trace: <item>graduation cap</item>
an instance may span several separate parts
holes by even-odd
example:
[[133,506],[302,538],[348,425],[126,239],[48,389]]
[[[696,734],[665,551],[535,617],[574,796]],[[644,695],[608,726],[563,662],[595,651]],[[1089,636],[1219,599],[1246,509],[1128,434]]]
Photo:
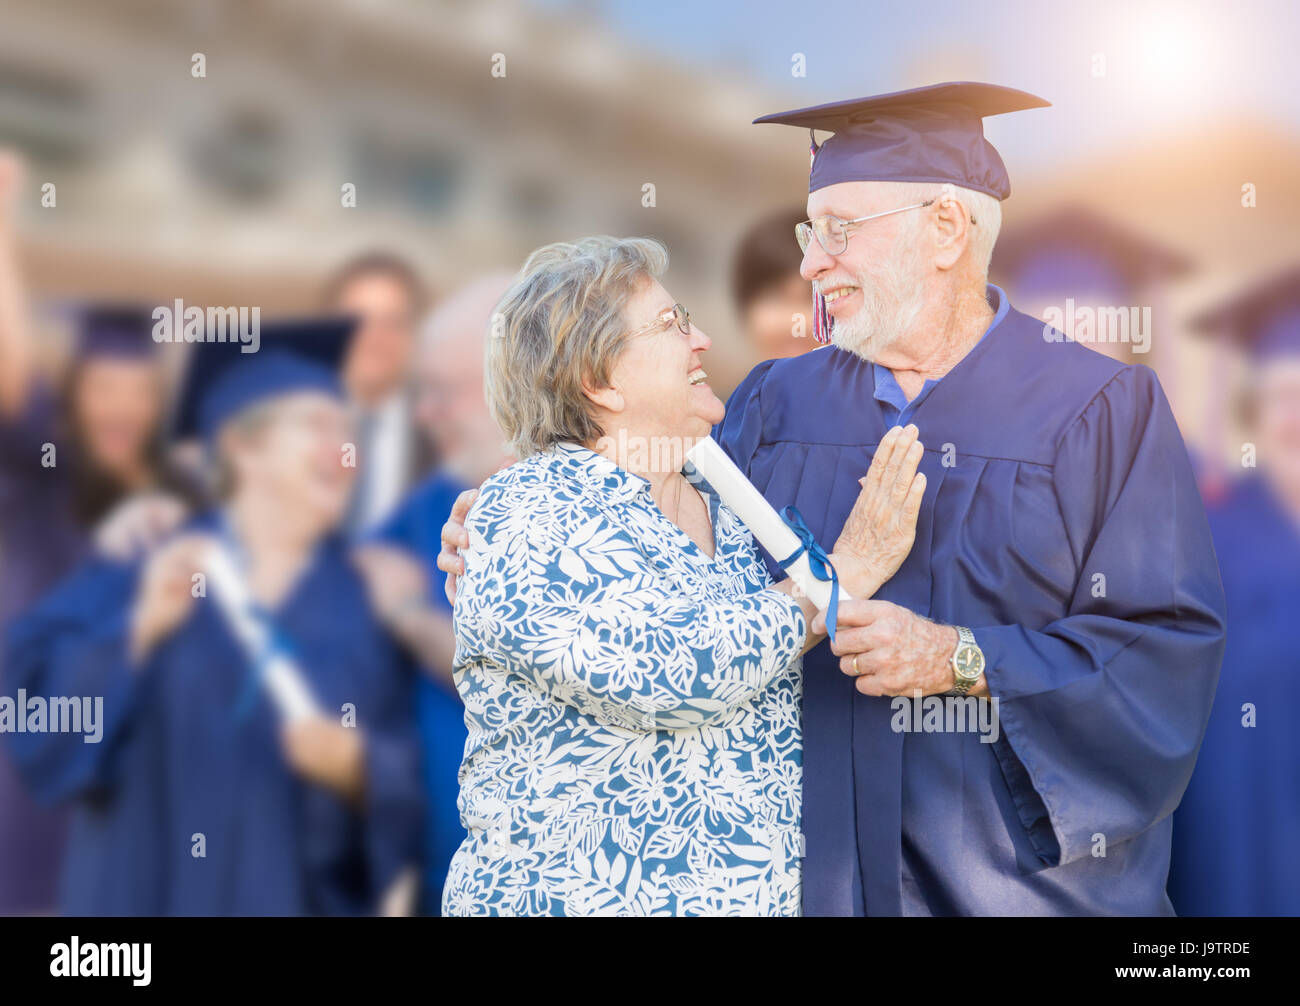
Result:
[[154,322],[151,308],[139,305],[101,304],[83,308],[77,311],[76,347],[78,355],[83,357],[102,356],[140,358],[153,356],[157,350],[157,344],[152,337]]
[[994,249],[991,272],[1022,298],[1038,292],[1054,294],[1066,289],[1109,294],[1118,301],[1154,281],[1184,274],[1192,267],[1189,259],[1115,223],[1111,220],[1081,206],[1065,206],[1026,225],[1005,229]]
[[1249,287],[1192,319],[1192,329],[1214,332],[1227,337],[1242,346],[1258,361],[1287,356],[1300,356],[1300,262],[1284,271]]
[[196,342],[191,344],[174,423],[174,434],[178,440],[198,436],[210,442],[224,423],[257,402],[287,393],[315,390],[340,398],[344,395],[338,373],[356,324],[351,317],[281,321],[260,326],[260,336],[254,352],[245,351],[251,344],[237,340]]
[[[995,148],[984,138],[982,119],[986,116],[1051,105],[1046,100],[1020,90],[985,83],[949,82],[894,93],[836,102],[763,116],[753,121],[808,127],[813,138],[809,192],[847,181],[899,181],[949,183],[1004,199],[1011,192],[1005,165]],[[819,145],[814,130],[832,131],[834,135]]]

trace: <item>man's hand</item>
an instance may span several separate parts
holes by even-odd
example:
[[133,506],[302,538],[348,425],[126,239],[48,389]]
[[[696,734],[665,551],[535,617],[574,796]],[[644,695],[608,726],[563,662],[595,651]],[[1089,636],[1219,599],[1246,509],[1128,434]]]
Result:
[[365,582],[372,608],[387,627],[399,633],[405,620],[429,607],[428,584],[424,569],[418,561],[401,549],[379,544],[366,544],[353,550],[352,557]]
[[829,556],[850,597],[868,599],[897,572],[914,545],[917,522],[927,478],[917,470],[924,453],[917,426],[910,424],[904,428],[895,427],[888,431],[877,448],[867,475],[858,481],[862,489]]
[[[839,604],[835,641],[831,644],[832,652],[841,657],[840,666],[843,672],[856,678],[855,687],[864,695],[909,697],[944,693],[955,687],[955,675],[950,662],[958,644],[958,633],[954,627],[935,623],[891,602],[876,600],[852,600]],[[824,614],[819,613],[814,622],[813,631],[824,632]],[[968,695],[988,694],[982,678]]]
[[282,747],[290,767],[303,778],[332,790],[355,804],[359,802],[364,794],[365,756],[363,735],[359,728],[349,728],[320,716],[311,716],[286,725],[281,730]]
[[445,590],[449,602],[454,604],[458,577],[464,573],[464,564],[457,550],[469,547],[469,537],[463,523],[479,493],[479,489],[469,489],[459,494],[447,521],[443,527],[441,536],[442,548],[437,559],[437,565],[440,570],[447,574]]

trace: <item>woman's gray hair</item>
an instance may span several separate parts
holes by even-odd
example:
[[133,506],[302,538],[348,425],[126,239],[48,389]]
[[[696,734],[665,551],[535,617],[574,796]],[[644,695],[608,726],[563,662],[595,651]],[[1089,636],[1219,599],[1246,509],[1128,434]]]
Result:
[[242,410],[224,424],[210,452],[208,469],[211,473],[207,489],[215,499],[223,501],[228,499],[234,490],[236,481],[234,469],[228,456],[228,443],[231,438],[246,440],[259,436],[274,419],[277,403],[273,400],[254,403]]
[[628,327],[622,309],[647,280],[660,278],[668,266],[665,246],[653,239],[598,236],[547,245],[530,254],[517,280],[499,302],[491,320],[485,353],[485,395],[490,410],[516,456],[522,458],[566,440],[588,444],[603,436],[583,387],[584,380],[593,387],[607,387],[612,368],[625,346]]

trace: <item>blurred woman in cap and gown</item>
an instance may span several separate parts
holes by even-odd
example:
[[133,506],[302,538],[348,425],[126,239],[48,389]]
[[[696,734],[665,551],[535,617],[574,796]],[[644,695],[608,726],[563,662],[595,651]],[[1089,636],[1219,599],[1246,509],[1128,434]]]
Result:
[[[61,907],[70,914],[354,914],[378,911],[382,896],[416,859],[421,801],[408,669],[370,611],[362,584],[335,529],[345,510],[353,472],[343,460],[350,435],[336,370],[351,331],[351,322],[263,325],[260,352],[243,355],[240,342],[194,344],[176,433],[182,437],[199,434],[214,453],[225,483],[223,505],[196,518],[142,563],[91,562],[62,584],[11,632],[7,656],[12,682],[30,695],[102,696],[101,740],[92,744],[71,733],[14,735],[15,759],[31,789],[44,801],[75,800]],[[195,589],[218,543],[241,571],[248,598],[241,615],[263,629],[256,649],[232,631],[218,591]],[[286,719],[266,686],[270,670],[286,659],[295,666],[317,712]]]
[[1208,512],[1228,604],[1227,648],[1210,721],[1191,782],[1175,816],[1169,894],[1179,914],[1214,916],[1300,915],[1300,730],[1288,690],[1300,669],[1296,638],[1300,599],[1300,267],[1262,284],[1197,320],[1197,327],[1212,329],[1244,345],[1250,351],[1253,369],[1247,420],[1258,466],[1230,486],[1224,498],[1209,505]]
[[[1029,315],[1042,318],[1067,337],[1125,364],[1143,363],[1161,370],[1160,340],[1152,339],[1151,315],[1158,315],[1169,282],[1187,273],[1192,265],[1185,256],[1083,205],[1065,205],[1023,224],[1010,223],[998,236],[989,271]],[[1144,312],[1139,305],[1156,305]]]
[[[67,367],[56,387],[38,372],[32,321],[16,255],[12,205],[22,176],[17,158],[0,153],[0,515],[0,631],[89,553],[97,528],[118,504],[131,495],[161,488],[181,499],[191,496],[187,483],[163,458],[161,430],[166,391],[147,309],[122,306],[93,306],[79,313],[77,337]],[[24,792],[6,752],[0,745],[0,915],[41,913],[53,911],[59,857],[66,826],[61,812],[36,808]],[[0,662],[0,695],[14,695]]]

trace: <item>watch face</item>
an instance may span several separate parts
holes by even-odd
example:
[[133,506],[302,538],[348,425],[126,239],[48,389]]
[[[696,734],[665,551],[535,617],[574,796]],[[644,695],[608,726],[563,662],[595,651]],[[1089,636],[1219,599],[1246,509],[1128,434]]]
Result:
[[984,656],[978,647],[967,644],[958,649],[953,659],[957,674],[964,679],[971,680],[978,678],[984,669]]

